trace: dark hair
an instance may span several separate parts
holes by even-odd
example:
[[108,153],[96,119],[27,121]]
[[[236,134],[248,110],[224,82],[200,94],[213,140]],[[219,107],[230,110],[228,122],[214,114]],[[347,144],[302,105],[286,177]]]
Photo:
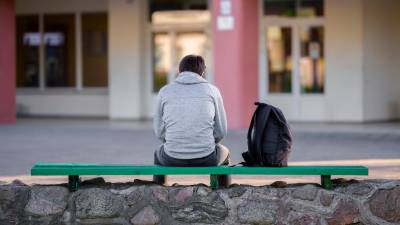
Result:
[[180,62],[179,65],[179,73],[186,71],[188,71],[196,73],[200,75],[203,75],[204,71],[205,71],[206,67],[203,57],[198,55],[188,55],[184,57],[183,57]]

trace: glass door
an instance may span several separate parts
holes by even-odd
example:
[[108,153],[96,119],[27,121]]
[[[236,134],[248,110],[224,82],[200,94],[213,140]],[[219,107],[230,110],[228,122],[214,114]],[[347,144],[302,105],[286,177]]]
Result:
[[208,29],[195,27],[193,28],[188,27],[180,28],[169,27],[168,29],[157,29],[152,32],[152,47],[151,70],[151,76],[149,77],[151,80],[151,87],[148,94],[151,99],[149,107],[149,115],[152,116],[154,111],[153,110],[158,92],[164,86],[174,81],[178,73],[178,65],[180,61],[185,55],[192,54],[200,55],[204,57],[207,66],[206,73],[206,79],[212,82],[212,74],[209,72],[212,71],[211,58],[211,42],[209,39]]
[[212,52],[210,36],[211,28],[211,12],[205,8],[204,9],[198,8],[194,9],[185,7],[181,9],[173,9],[166,3],[169,9],[163,10],[154,10],[159,8],[155,7],[151,13],[148,30],[149,31],[146,45],[146,49],[151,49],[151,54],[147,56],[149,61],[146,67],[146,87],[143,89],[146,90],[146,113],[149,117],[153,115],[156,97],[160,89],[169,83],[174,81],[178,73],[178,65],[182,57],[189,54],[195,54],[203,56],[207,65],[206,76],[211,83],[213,79],[212,72]]
[[303,116],[304,105],[312,106],[312,102],[304,102],[312,96],[324,94],[325,74],[324,45],[324,32],[323,19],[319,18],[284,18],[280,17],[266,16],[264,20],[265,28],[262,39],[265,51],[261,56],[261,68],[260,85],[260,99],[280,107],[290,119],[301,120]]

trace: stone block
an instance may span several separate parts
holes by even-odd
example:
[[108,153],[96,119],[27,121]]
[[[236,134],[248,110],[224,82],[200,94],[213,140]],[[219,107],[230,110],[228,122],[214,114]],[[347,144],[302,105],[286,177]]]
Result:
[[27,204],[25,208],[25,212],[29,215],[39,216],[62,215],[67,206],[67,201],[69,193],[68,189],[66,187],[56,186],[33,186],[31,189],[29,202]]
[[11,225],[18,224],[18,222],[22,217],[24,213],[24,209],[29,199],[29,195],[30,189],[28,186],[11,184],[12,185],[0,185],[0,225]]
[[137,213],[130,221],[132,224],[137,225],[154,225],[160,222],[160,216],[151,206],[147,206]]
[[100,218],[110,218],[118,216],[123,207],[123,199],[119,196],[112,193],[108,190],[97,188],[91,188],[79,190],[76,194],[74,199],[76,210],[76,216],[81,219]]
[[276,220],[275,216],[280,207],[278,201],[272,201],[263,200],[265,201],[257,200],[250,200],[238,206],[237,212],[238,216],[239,222],[245,224],[270,225],[274,224]]
[[371,198],[369,202],[369,206],[372,213],[376,216],[386,221],[393,223],[400,223],[400,185],[391,189],[381,189],[375,192]]
[[335,191],[348,195],[362,196],[366,196],[371,193],[374,189],[372,185],[368,183],[362,183],[354,182],[349,185],[342,187],[336,188]]
[[247,190],[247,188],[243,186],[235,186],[233,187],[228,189],[228,194],[229,198],[237,198],[242,196]]
[[185,187],[183,188],[177,188],[170,191],[170,198],[168,199],[172,200],[177,203],[182,203],[188,199],[189,198],[193,196],[194,187]]
[[153,197],[159,201],[166,203],[168,200],[168,189],[164,187],[160,186],[151,186],[150,189],[152,196]]
[[318,191],[318,189],[320,189],[313,185],[304,185],[304,186],[296,188],[292,193],[292,197],[298,199],[310,201],[312,201],[316,198]]
[[326,207],[332,206],[330,205],[332,204],[334,197],[334,195],[325,191],[321,191],[320,197],[320,201],[321,205],[325,206]]
[[206,196],[197,195],[187,199],[183,204],[170,205],[171,209],[172,217],[176,220],[180,222],[189,223],[196,223],[217,224],[222,222],[228,214],[228,209],[226,208],[224,200],[215,192],[211,192]]
[[328,224],[329,225],[345,225],[352,224],[360,222],[359,217],[360,217],[359,210],[355,201],[350,199],[341,199],[336,206],[332,216],[327,218],[326,220]]
[[321,225],[320,219],[321,220],[320,216],[310,213],[304,213],[293,217],[289,219],[289,223],[287,224],[294,225]]

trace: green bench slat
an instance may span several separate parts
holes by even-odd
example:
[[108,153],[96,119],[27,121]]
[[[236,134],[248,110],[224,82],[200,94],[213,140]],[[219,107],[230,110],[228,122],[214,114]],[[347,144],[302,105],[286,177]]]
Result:
[[361,176],[368,175],[368,168],[363,166],[299,166],[277,167],[227,167],[223,166],[211,167],[167,167],[152,165],[131,165],[95,164],[65,163],[36,163],[31,170],[31,175],[36,176],[79,175],[195,175],[207,175],[212,174],[216,175],[223,174],[250,175],[359,175]]

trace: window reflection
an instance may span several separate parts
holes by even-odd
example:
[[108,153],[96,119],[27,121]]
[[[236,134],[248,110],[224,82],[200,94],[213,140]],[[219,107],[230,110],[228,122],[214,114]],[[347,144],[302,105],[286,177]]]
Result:
[[285,93],[291,92],[292,66],[292,59],[291,28],[287,27],[269,27],[267,30],[267,44],[269,84],[269,92],[276,93]]
[[107,13],[86,13],[82,15],[82,51],[83,79],[83,83],[84,87],[106,87],[108,84],[108,68],[107,45]]
[[16,16],[16,31],[17,39],[16,37],[17,53],[17,67],[16,69],[17,73],[17,87],[39,87],[39,48],[40,42],[39,25],[39,21],[38,16]]
[[317,27],[303,27],[300,32],[301,44],[300,74],[301,78],[301,89],[303,93],[322,93],[324,90],[324,78],[325,74],[324,51],[323,52],[324,46],[323,38],[324,36],[324,31],[323,27],[319,26]]
[[181,59],[185,56],[189,54],[201,55],[201,56],[205,57],[206,54],[205,54],[207,38],[205,34],[202,32],[187,32],[185,33],[178,33],[176,39],[177,58],[176,59],[176,68],[178,68],[178,64]]
[[46,85],[49,87],[70,87],[75,86],[75,32],[74,15],[72,14],[44,15],[44,25],[45,63]]

